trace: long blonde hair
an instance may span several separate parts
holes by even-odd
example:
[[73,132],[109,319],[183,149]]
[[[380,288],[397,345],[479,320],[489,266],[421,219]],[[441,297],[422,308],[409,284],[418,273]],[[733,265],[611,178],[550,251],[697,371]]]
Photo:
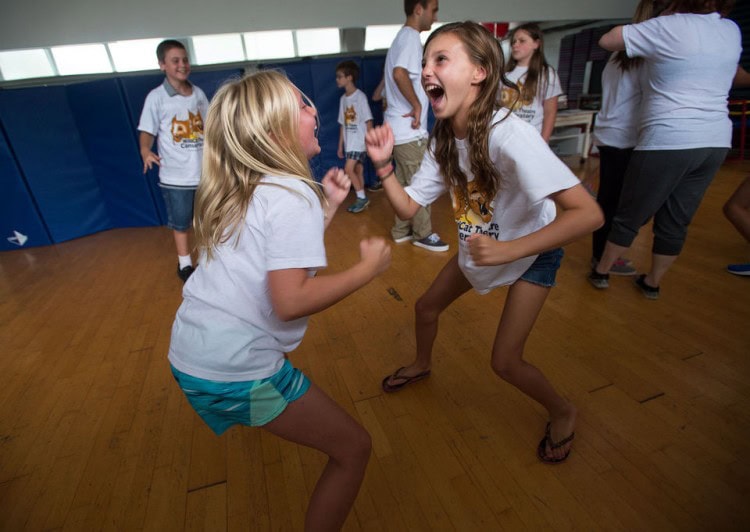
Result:
[[224,84],[212,99],[205,122],[205,134],[201,181],[196,192],[193,224],[197,248],[206,253],[206,259],[210,260],[215,249],[238,233],[256,187],[268,185],[261,180],[265,174],[286,178],[302,180],[314,190],[323,203],[324,197],[319,185],[313,179],[308,160],[299,141],[299,120],[300,108],[295,87],[283,73],[269,70],[256,72]]

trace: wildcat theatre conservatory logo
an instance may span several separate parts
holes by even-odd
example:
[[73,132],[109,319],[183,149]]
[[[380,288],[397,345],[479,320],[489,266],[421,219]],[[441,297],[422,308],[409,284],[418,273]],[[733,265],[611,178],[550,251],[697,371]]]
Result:
[[178,120],[176,116],[172,118],[171,131],[174,142],[182,147],[201,147],[203,144],[204,132],[203,130],[204,126],[202,117],[200,111],[196,113],[189,112],[188,120]]

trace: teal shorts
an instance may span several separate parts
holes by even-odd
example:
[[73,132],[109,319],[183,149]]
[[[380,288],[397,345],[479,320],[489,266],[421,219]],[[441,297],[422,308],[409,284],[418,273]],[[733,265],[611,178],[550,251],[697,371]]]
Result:
[[286,359],[281,369],[274,376],[254,381],[228,382],[213,381],[197,378],[181,372],[171,366],[173,376],[185,394],[190,404],[207,425],[219,436],[235,424],[254,426],[261,426],[271,421],[281,414],[288,404],[305,394],[310,385],[309,379],[299,370],[293,367]]

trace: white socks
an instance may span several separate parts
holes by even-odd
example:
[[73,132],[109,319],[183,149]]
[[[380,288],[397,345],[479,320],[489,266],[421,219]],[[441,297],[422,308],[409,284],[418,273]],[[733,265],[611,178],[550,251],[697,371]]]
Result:
[[190,255],[182,256],[178,255],[179,268],[182,269],[188,266],[192,266],[192,262],[191,257]]
[[365,193],[364,188],[362,190],[358,191],[356,191],[356,197],[359,199],[365,199],[366,197]]

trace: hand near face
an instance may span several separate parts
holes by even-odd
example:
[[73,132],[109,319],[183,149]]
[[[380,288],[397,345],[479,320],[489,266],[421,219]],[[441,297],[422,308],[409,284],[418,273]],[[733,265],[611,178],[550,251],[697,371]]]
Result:
[[329,170],[323,178],[321,182],[326,197],[330,203],[337,206],[341,204],[347,196],[351,186],[351,182],[349,178],[342,169],[333,167]]
[[368,155],[373,163],[380,163],[386,161],[391,157],[395,140],[390,125],[386,123],[382,126],[375,127],[368,131],[365,138],[366,147]]

